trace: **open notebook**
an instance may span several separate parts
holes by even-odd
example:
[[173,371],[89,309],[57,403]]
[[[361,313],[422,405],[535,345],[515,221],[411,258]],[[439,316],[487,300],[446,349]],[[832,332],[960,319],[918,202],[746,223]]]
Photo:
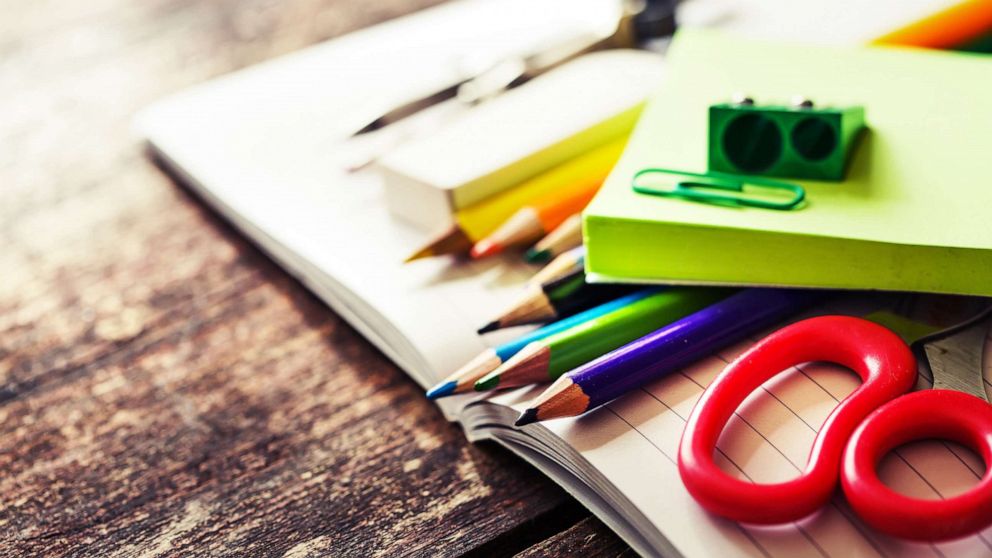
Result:
[[[484,348],[520,331],[480,338],[473,330],[518,295],[521,284],[535,270],[510,258],[457,265],[445,260],[399,263],[428,233],[391,219],[384,208],[379,177],[371,172],[348,173],[343,169],[355,156],[343,140],[349,116],[381,102],[383,74],[397,87],[429,86],[420,80],[439,79],[436,62],[470,43],[485,49],[515,49],[540,40],[552,20],[558,29],[602,24],[613,2],[588,2],[581,9],[559,10],[564,1],[472,0],[448,4],[208,83],[153,106],[138,119],[138,128],[160,160],[205,200],[358,329],[423,387],[433,384]],[[643,555],[696,556],[925,556],[992,555],[992,533],[940,545],[912,544],[883,537],[860,525],[839,497],[830,508],[797,524],[771,528],[743,526],[707,515],[690,499],[678,478],[674,458],[684,419],[706,384],[744,344],[627,396],[588,416],[513,429],[511,424],[533,390],[510,391],[488,399],[465,396],[439,402],[447,416],[462,423],[470,439],[492,439],[503,444],[561,484]],[[810,364],[769,384],[740,410],[719,447],[729,469],[757,482],[784,479],[802,468],[815,431],[837,400],[856,386],[854,377],[844,372]],[[966,452],[940,444],[912,446],[885,464],[884,475],[910,494],[945,495],[971,483],[983,466]],[[876,18],[860,18],[839,37],[858,40],[881,33],[881,9]],[[898,10],[911,20],[942,3],[902,0]],[[393,75],[381,71],[403,60],[408,73]],[[434,45],[410,60],[408,44]],[[755,30],[770,26],[757,9]],[[732,25],[747,28],[746,21],[730,18]],[[469,24],[484,18],[486,28]],[[526,9],[531,19],[515,17]]]

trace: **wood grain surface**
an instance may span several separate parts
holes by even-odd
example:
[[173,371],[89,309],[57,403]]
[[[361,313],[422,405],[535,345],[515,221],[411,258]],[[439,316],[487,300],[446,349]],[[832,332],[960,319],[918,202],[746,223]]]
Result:
[[468,444],[458,427],[447,423],[415,384],[341,320],[149,162],[128,124],[136,109],[181,88],[431,4],[431,0],[366,2],[358,0],[141,0],[0,0],[0,307],[0,556],[302,556],[613,555],[630,552],[618,539],[558,487],[499,447]]

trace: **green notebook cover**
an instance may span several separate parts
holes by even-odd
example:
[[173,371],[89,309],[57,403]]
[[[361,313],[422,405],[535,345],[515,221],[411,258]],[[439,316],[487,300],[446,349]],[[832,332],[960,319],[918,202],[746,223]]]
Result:
[[[838,48],[745,40],[709,31],[681,30],[671,47],[665,84],[648,105],[623,157],[585,213],[586,266],[594,280],[749,285],[772,285],[917,291],[992,295],[992,57],[902,48]],[[794,211],[724,207],[634,193],[630,178],[640,169],[657,166],[704,173],[707,159],[707,110],[710,104],[729,101],[735,92],[744,92],[760,104],[783,104],[798,93],[823,106],[863,105],[868,129],[859,140],[843,182],[796,181],[806,188],[808,205]]]

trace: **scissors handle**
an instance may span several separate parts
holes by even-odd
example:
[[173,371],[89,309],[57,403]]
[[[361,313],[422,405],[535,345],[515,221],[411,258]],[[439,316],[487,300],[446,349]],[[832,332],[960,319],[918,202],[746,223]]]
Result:
[[[916,392],[891,401],[875,411],[857,428],[844,453],[841,480],[845,496],[856,513],[871,526],[885,533],[914,540],[941,540],[960,537],[980,530],[992,523],[992,406],[975,396],[953,390],[937,389]],[[907,497],[885,486],[878,477],[876,469],[881,459],[891,450],[908,442],[927,438],[950,440],[972,448],[986,463],[986,471],[978,484],[965,493],[941,500],[926,500]]]
[[[909,348],[896,334],[881,326],[863,319],[844,316],[825,316],[804,320],[788,326],[766,337],[728,366],[705,391],[691,413],[680,444],[678,461],[681,478],[691,495],[710,512],[739,521],[764,524],[798,520],[826,504],[837,486],[842,452],[853,431],[869,413],[912,388],[916,378],[915,360]],[[797,478],[777,484],[754,484],[733,478],[716,466],[713,456],[718,439],[727,422],[748,395],[772,377],[798,364],[811,361],[832,362],[853,370],[862,378],[863,384],[841,402],[828,417],[816,437],[804,472]]]

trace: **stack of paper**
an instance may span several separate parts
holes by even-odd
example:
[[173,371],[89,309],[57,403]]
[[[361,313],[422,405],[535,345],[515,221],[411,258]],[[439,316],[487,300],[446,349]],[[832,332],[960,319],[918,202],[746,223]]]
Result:
[[[681,32],[669,53],[669,79],[647,108],[622,159],[584,215],[589,268],[599,280],[771,285],[899,290],[992,295],[992,227],[988,227],[992,190],[985,183],[992,174],[990,123],[992,119],[992,61],[986,57],[910,49],[807,46],[745,40],[711,32]],[[789,211],[727,207],[635,193],[630,186],[634,174],[643,168],[657,167],[706,172],[708,105],[728,101],[739,90],[761,103],[784,104],[796,92],[822,105],[864,105],[868,130],[856,147],[846,180],[839,182],[796,181],[807,190],[807,207]]]

